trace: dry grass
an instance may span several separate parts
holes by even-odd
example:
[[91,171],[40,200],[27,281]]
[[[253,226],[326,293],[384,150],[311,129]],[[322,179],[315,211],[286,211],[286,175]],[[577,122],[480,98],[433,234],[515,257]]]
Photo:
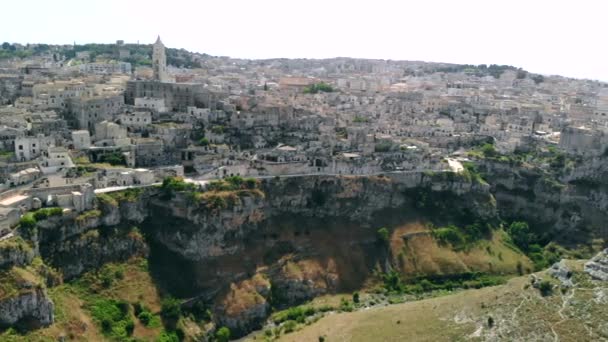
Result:
[[[332,314],[309,326],[305,326],[299,331],[281,336],[280,341],[318,341],[320,336],[325,336],[327,341],[440,341],[477,340],[541,341],[549,340],[572,341],[591,341],[606,340],[608,336],[608,311],[605,306],[608,302],[608,284],[591,280],[584,274],[578,273],[576,278],[586,281],[580,281],[574,290],[562,292],[556,288],[551,296],[543,297],[538,290],[529,285],[529,276],[514,278],[504,285],[474,290],[461,291],[451,295],[418,301],[375,308],[349,313]],[[574,272],[580,272],[580,261],[571,264]],[[492,316],[493,326],[488,326],[488,320]],[[548,279],[546,274],[542,273],[538,276]]]
[[[47,328],[36,330],[23,337],[27,341],[57,341],[59,337],[63,336],[69,341],[108,341],[107,337],[103,336],[99,328],[91,317],[86,307],[91,295],[76,287],[72,284],[64,284],[47,290],[55,305],[56,323]],[[141,259],[135,258],[124,264],[125,268],[124,278],[115,281],[109,288],[101,290],[96,296],[127,301],[131,303],[140,302],[155,312],[160,311],[160,296],[149,274],[145,269]],[[162,332],[162,327],[151,328],[142,325],[138,320],[134,318],[136,324],[133,336],[147,341],[154,340]]]
[[496,274],[516,274],[518,261],[524,269],[533,267],[529,259],[505,244],[505,233],[499,230],[495,232],[490,240],[480,240],[471,249],[464,251],[457,251],[447,246],[442,246],[431,236],[430,231],[425,225],[419,222],[414,222],[398,227],[393,231],[390,241],[391,249],[395,265],[399,265],[402,274],[406,276],[458,274],[468,272],[480,272]]

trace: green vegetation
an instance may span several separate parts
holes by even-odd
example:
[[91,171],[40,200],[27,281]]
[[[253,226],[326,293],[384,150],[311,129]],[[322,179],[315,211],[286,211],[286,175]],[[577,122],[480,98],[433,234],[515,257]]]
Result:
[[172,297],[168,297],[163,299],[161,306],[161,316],[168,320],[172,320],[176,321],[180,317],[182,312],[181,309],[181,301]]
[[36,223],[36,218],[34,217],[34,213],[30,212],[22,216],[19,220],[19,230],[25,237],[29,237],[33,235],[35,231],[37,222]]
[[370,119],[359,116],[355,116],[354,120],[353,118],[353,123],[366,123],[370,121],[368,120]]
[[505,71],[510,70],[522,70],[513,66],[505,65],[500,65],[492,64],[488,65],[484,64],[477,65],[464,64],[460,65],[452,65],[444,67],[439,67],[434,69],[435,72],[454,73],[465,72],[465,73],[474,75],[478,77],[491,76],[495,78],[499,78]]
[[462,172],[464,177],[468,179],[469,179],[475,183],[482,184],[487,184],[482,175],[479,171],[474,163],[470,162],[462,162],[464,169]]
[[387,140],[383,140],[375,144],[374,149],[375,152],[383,153],[384,152],[389,152],[393,146],[393,143]]
[[134,323],[130,314],[130,304],[124,301],[120,301],[109,299],[98,299],[89,306],[89,309],[94,320],[101,326],[103,334],[112,339],[122,341],[126,340],[132,335],[134,328]]
[[477,242],[491,235],[492,227],[488,224],[485,225],[477,222],[475,223],[458,227],[454,225],[450,225],[443,227],[432,228],[432,235],[440,244],[450,244],[455,250],[466,250],[473,246]]
[[132,202],[130,203],[136,202],[140,199],[139,198],[144,191],[142,188],[129,188],[124,190],[108,193],[107,195],[116,201],[121,202]]
[[15,236],[12,238],[0,241],[0,252],[10,253],[10,251],[32,251],[32,246],[27,242],[20,236]]
[[358,304],[360,301],[360,296],[359,292],[354,292],[352,296],[353,303]]
[[103,163],[107,163],[113,166],[121,165],[122,166],[126,166],[126,160],[125,155],[119,152],[113,152],[113,153],[102,155],[99,160],[99,162]]
[[197,188],[193,183],[186,183],[182,177],[166,177],[163,181],[161,188],[163,194],[163,198],[168,199],[173,198],[176,192],[193,191]]
[[383,228],[378,229],[376,233],[377,239],[380,243],[384,244],[388,244],[390,236],[390,234],[387,228],[385,227],[381,227]]
[[383,286],[386,294],[420,294],[425,292],[434,291],[446,290],[479,288],[498,285],[505,283],[505,277],[491,275],[475,272],[467,272],[459,274],[443,276],[426,277],[410,279],[406,284],[402,279],[399,273],[395,271],[391,271],[382,275]]
[[313,315],[317,313],[317,309],[311,306],[301,305],[303,306],[298,306],[292,307],[282,311],[280,311],[272,315],[272,319],[275,324],[280,324],[287,321],[295,321],[303,324],[306,318]]
[[227,342],[230,340],[231,332],[229,328],[225,327],[220,327],[215,334],[215,338],[217,342]]
[[225,131],[225,127],[222,125],[215,125],[211,127],[211,131],[215,134],[223,134]]
[[543,280],[539,283],[538,288],[542,296],[547,296],[551,295],[553,289],[553,285],[549,281],[545,280]]
[[303,92],[306,94],[316,94],[320,92],[332,92],[334,91],[333,87],[328,84],[322,82],[320,83],[313,84],[304,88]]
[[84,212],[76,217],[76,222],[81,223],[83,223],[91,219],[98,218],[102,215],[101,211],[96,209],[92,209]]
[[117,207],[119,204],[117,200],[114,197],[107,193],[98,193],[100,194],[96,194],[96,199],[99,204],[106,205],[114,207]]
[[50,208],[43,208],[36,210],[33,214],[36,221],[41,221],[48,218],[49,217],[58,216],[62,216],[63,214],[63,208],[59,207],[52,207]]

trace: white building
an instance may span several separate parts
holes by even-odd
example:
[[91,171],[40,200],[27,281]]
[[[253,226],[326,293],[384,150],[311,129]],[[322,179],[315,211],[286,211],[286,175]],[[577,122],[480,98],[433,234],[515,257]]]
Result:
[[119,115],[120,124],[125,127],[130,128],[135,130],[144,128],[152,123],[152,116],[150,112],[144,111],[137,111],[139,112],[126,113]]
[[70,157],[67,149],[63,147],[50,147],[48,150],[48,155],[43,157],[40,166],[41,169],[44,174],[55,173],[61,171],[65,169],[75,167]]
[[74,149],[79,150],[81,150],[90,148],[91,144],[91,139],[90,134],[88,130],[75,130],[77,131],[72,131],[71,133]]
[[15,155],[18,161],[29,161],[38,157],[50,147],[53,146],[53,140],[51,137],[47,137],[43,135],[39,135],[34,137],[30,136],[20,137],[15,138]]
[[165,104],[165,100],[162,98],[158,98],[144,97],[142,98],[135,98],[134,102],[135,106],[135,107],[151,109],[157,112],[167,112],[168,110]]

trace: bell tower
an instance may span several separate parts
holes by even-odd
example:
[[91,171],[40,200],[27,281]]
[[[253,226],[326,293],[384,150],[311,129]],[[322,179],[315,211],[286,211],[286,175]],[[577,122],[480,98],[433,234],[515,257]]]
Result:
[[153,64],[154,80],[162,82],[168,82],[169,80],[167,71],[166,60],[165,47],[162,42],[159,35],[156,41],[153,46],[153,54],[152,56]]

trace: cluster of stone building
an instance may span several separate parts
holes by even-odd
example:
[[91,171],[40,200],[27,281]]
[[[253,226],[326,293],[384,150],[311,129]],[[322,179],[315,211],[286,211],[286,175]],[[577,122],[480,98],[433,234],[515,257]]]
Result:
[[[80,187],[90,183],[92,188],[145,185],[157,182],[167,175],[186,173],[202,180],[233,175],[265,177],[279,175],[332,174],[340,175],[441,170],[448,168],[447,157],[473,144],[491,139],[500,151],[507,152],[526,147],[533,140],[554,145],[569,153],[599,155],[605,153],[608,145],[608,87],[600,82],[551,76],[539,81],[517,70],[508,69],[496,77],[467,71],[453,72],[440,71],[441,64],[340,58],[324,60],[246,60],[191,54],[201,68],[190,69],[168,66],[164,46],[159,37],[153,46],[150,66],[134,66],[119,59],[131,54],[121,41],[116,45],[116,57],[93,62],[87,51],[80,51],[70,60],[52,53],[24,60],[0,61],[0,182],[7,191],[57,188],[62,195],[66,187]],[[304,90],[318,83],[328,84],[334,91],[309,93]]]

